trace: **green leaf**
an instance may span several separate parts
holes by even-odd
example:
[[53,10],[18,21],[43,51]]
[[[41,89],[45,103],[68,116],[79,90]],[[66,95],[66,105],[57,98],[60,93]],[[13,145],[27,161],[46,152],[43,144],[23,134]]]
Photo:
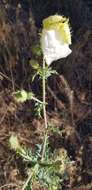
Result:
[[31,49],[33,54],[39,57],[42,55],[42,51],[40,45],[41,44],[37,44],[31,47],[33,48]]
[[47,66],[46,65],[45,72],[45,79],[46,79],[52,75],[53,74],[58,74],[56,70],[52,70],[52,68]]
[[38,62],[34,59],[32,59],[31,58],[30,63],[33,69],[38,70],[39,66]]
[[42,118],[42,116],[43,104],[39,103],[40,102],[36,102],[35,105],[35,110],[34,108],[35,113],[35,116],[39,117],[37,118]]

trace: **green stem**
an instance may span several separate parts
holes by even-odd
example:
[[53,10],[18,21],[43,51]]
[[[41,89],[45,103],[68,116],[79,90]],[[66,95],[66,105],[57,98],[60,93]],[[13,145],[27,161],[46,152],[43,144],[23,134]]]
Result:
[[32,97],[32,101],[33,100],[41,104],[42,104],[44,103],[35,97]]
[[28,92],[27,95],[27,100],[33,100],[41,104],[43,104],[43,102],[41,101],[33,95],[31,94],[33,93]]
[[25,190],[32,177],[32,174],[30,174],[23,186],[22,189],[23,190]]
[[48,127],[47,122],[46,109],[46,90],[45,77],[45,59],[43,59],[43,111],[44,121],[45,129],[44,140],[42,152],[42,156],[41,160],[43,161],[44,159],[45,152],[48,135],[47,134],[47,129]]
[[32,178],[32,176],[33,178],[36,172],[37,169],[38,171],[38,167],[39,167],[37,163],[34,167],[33,172],[30,173],[27,179],[22,188],[22,190],[25,190]]

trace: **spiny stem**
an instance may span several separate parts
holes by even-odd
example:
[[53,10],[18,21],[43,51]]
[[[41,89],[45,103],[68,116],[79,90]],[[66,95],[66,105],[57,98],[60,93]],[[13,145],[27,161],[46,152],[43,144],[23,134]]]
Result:
[[38,170],[38,166],[39,167],[37,163],[34,167],[33,171],[30,173],[27,179],[22,188],[22,190],[25,190],[32,178],[33,177],[35,176],[36,170]]
[[43,145],[42,156],[41,160],[45,159],[44,158],[46,146],[47,138],[47,129],[48,127],[47,122],[46,109],[46,89],[45,76],[45,60],[43,57],[43,87],[42,85],[43,89],[43,110],[44,122],[45,128],[44,141]]
[[33,174],[30,174],[23,186],[22,189],[23,190],[25,190],[27,186],[31,179],[32,175]]
[[44,103],[35,97],[32,97],[32,101],[33,100],[41,104],[42,104]]

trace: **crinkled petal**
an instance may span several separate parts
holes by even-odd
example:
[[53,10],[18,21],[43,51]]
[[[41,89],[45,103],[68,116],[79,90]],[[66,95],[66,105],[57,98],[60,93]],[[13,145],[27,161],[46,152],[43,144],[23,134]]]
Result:
[[60,59],[60,58],[64,58],[68,56],[71,52],[71,48],[70,50],[69,45],[70,44],[64,43],[62,37],[60,40],[58,32],[54,30],[43,30],[42,37],[41,41],[42,39],[41,45],[42,43],[42,48],[44,56],[45,60],[46,58],[46,62],[49,66],[53,61]]

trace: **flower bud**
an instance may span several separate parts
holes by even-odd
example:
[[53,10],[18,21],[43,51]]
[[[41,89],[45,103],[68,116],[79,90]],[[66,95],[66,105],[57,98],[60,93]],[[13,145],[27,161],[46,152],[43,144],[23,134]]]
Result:
[[10,140],[9,138],[9,143],[12,149],[16,151],[20,149],[20,145],[18,139],[16,135],[11,135]]

